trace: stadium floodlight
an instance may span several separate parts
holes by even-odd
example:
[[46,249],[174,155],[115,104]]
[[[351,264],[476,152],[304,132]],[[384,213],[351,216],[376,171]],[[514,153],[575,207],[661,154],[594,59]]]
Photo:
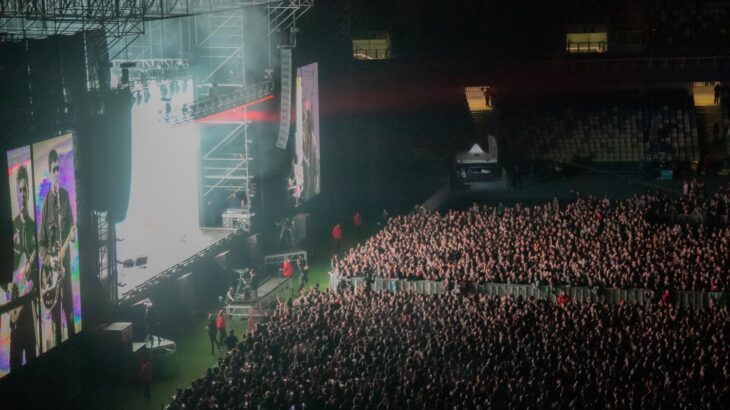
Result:
[[237,87],[228,91],[218,92],[210,96],[201,99],[192,104],[184,104],[172,107],[171,111],[163,116],[163,120],[168,123],[174,125],[180,125],[256,101],[266,97],[272,96],[274,89],[274,85],[273,81],[264,81],[264,82],[242,87]]

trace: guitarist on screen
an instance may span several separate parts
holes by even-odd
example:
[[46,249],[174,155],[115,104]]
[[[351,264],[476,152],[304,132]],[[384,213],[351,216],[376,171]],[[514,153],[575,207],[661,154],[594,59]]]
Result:
[[28,210],[29,176],[26,168],[22,165],[18,170],[16,178],[17,196],[19,213],[13,220],[14,268],[13,279],[8,288],[12,300],[20,300],[20,305],[10,311],[10,354],[9,361],[11,371],[23,365],[23,357],[26,364],[37,356],[37,344],[36,327],[38,323],[37,288],[37,268],[35,246],[35,224],[30,218]]
[[75,239],[75,229],[68,191],[60,187],[60,176],[59,159],[56,150],[52,149],[49,154],[48,161],[52,187],[45,198],[42,206],[40,230],[38,239],[39,255],[42,261],[42,286],[41,299],[45,309],[50,310],[55,336],[55,345],[59,344],[64,340],[62,330],[63,323],[61,314],[64,315],[68,338],[72,337],[75,333],[69,247]]

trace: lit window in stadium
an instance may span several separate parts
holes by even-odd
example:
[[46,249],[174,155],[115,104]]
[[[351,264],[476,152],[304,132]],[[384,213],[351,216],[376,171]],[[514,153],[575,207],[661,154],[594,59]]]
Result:
[[389,34],[386,32],[369,32],[353,38],[352,42],[353,58],[360,60],[379,60],[388,59],[391,57],[390,53],[391,43]]
[[570,53],[603,53],[607,51],[607,32],[593,32],[591,33],[567,33],[566,40],[566,50]]
[[466,87],[465,90],[465,94],[469,108],[471,112],[490,111],[494,108],[494,90],[489,85],[482,85],[484,86]]

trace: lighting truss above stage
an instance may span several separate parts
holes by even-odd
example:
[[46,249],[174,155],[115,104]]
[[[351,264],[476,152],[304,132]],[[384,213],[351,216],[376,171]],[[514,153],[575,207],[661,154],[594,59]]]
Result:
[[264,81],[264,82],[242,87],[237,87],[230,90],[223,89],[218,93],[197,100],[194,104],[170,107],[170,112],[165,115],[164,120],[173,125],[179,125],[203,118],[237,107],[251,103],[273,95],[274,85],[273,81]]
[[266,6],[270,17],[277,28],[285,24],[287,20],[301,14],[313,6],[313,0],[95,0],[47,0],[43,1],[31,0],[0,0],[0,40],[15,40],[27,38],[43,38],[51,35],[70,34],[85,30],[104,29],[109,37],[119,38],[144,33],[144,21],[160,20],[220,12],[248,7]]

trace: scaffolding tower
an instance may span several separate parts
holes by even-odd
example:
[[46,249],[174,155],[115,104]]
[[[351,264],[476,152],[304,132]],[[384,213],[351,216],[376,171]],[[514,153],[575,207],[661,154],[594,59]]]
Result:
[[[0,0],[0,42],[39,39],[55,35],[66,35],[101,29],[107,36],[100,36],[99,44],[87,44],[87,49],[106,44],[112,75],[131,80],[130,88],[144,89],[148,81],[165,81],[192,77],[197,86],[194,98],[198,101],[211,100],[210,89],[204,84],[226,88],[221,94],[242,94],[241,106],[252,101],[262,89],[273,94],[273,79],[270,74],[275,64],[271,56],[282,35],[295,36],[297,20],[315,4],[313,0],[5,0]],[[247,110],[244,106],[242,119],[237,124],[229,124],[210,148],[201,154],[202,196],[207,196],[217,191],[229,194],[240,192],[248,198],[243,209],[250,223],[252,197],[251,142],[248,132]],[[107,223],[105,213],[94,213],[99,247],[96,262],[102,277],[107,281],[111,299],[116,301],[117,264],[115,225]],[[248,41],[266,41],[269,75],[262,78],[246,78],[245,49],[246,45],[246,15],[259,16],[256,39],[249,37]],[[215,106],[224,109],[225,104]]]

